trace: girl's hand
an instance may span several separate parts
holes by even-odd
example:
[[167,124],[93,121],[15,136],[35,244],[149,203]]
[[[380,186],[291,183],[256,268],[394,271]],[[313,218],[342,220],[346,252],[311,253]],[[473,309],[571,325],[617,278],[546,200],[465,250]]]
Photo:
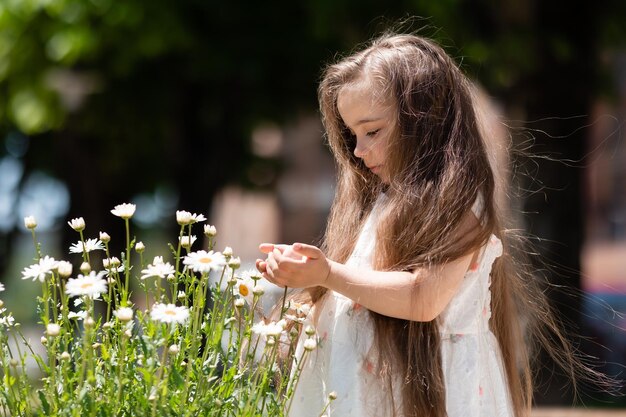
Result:
[[327,259],[321,250],[317,247],[300,243],[296,243],[292,245],[280,245],[268,243],[264,243],[259,246],[260,251],[267,254],[266,260],[257,259],[256,266],[266,279],[281,287],[302,288],[317,286],[323,286],[326,282],[331,270],[331,261]]

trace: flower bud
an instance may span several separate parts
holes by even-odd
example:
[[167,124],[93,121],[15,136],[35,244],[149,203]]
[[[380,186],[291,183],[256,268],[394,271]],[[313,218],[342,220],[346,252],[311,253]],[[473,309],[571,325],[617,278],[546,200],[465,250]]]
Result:
[[245,300],[242,298],[238,298],[234,300],[234,305],[236,308],[240,308],[244,306],[245,304]]
[[311,338],[309,338],[304,342],[303,346],[306,351],[311,351],[315,349],[317,347],[317,343],[315,339]]
[[182,236],[178,239],[180,239],[180,245],[184,248],[189,250],[194,242],[196,241],[197,237],[193,235],[191,236]]
[[177,295],[177,298],[180,300],[182,300],[186,298],[186,293],[183,291],[179,291]]
[[134,204],[124,203],[125,204],[120,204],[115,206],[113,210],[111,210],[111,213],[123,219],[129,220],[134,214],[136,209],[136,205]]
[[216,236],[217,232],[216,227],[212,225],[210,225],[206,224],[208,225],[204,225],[204,234],[208,237],[212,237]]
[[13,357],[10,361],[10,366],[15,367],[13,368],[17,367],[18,363],[19,362],[15,359]]
[[113,325],[111,322],[105,322],[102,326],[103,329],[108,329],[114,326]]
[[233,257],[229,260],[228,264],[230,268],[235,269],[235,270],[239,268],[241,264],[241,261],[239,257]]
[[95,349],[99,348],[101,345],[102,344],[97,342],[92,344],[92,348]]
[[50,337],[54,337],[59,335],[60,331],[60,327],[58,324],[54,323],[51,323],[46,326],[46,334]]
[[135,248],[135,249],[137,253],[141,253],[144,252],[145,248],[144,242],[140,241],[136,243]]
[[103,243],[107,243],[110,242],[111,238],[108,234],[109,233],[104,232],[100,232],[99,235],[99,241],[100,239]]
[[121,262],[117,257],[111,257],[109,260],[109,265],[112,267],[116,267],[120,266]]
[[222,254],[226,257],[231,257],[233,255],[233,251],[231,247],[227,246],[223,251]]
[[128,307],[119,307],[113,314],[122,322],[127,322],[133,319],[133,312],[132,308]]
[[181,211],[177,210],[176,213],[176,219],[178,224],[182,226],[185,225],[189,225],[192,221],[192,215],[190,212],[186,211]]
[[88,317],[84,320],[84,324],[85,328],[93,328],[95,324],[95,322],[92,317]]
[[259,284],[258,284],[254,286],[253,290],[253,294],[257,296],[259,296],[263,295],[265,291],[263,286]]
[[4,305],[4,303],[1,299],[0,301],[0,307],[1,309]]
[[34,216],[29,216],[24,218],[24,223],[26,228],[32,230],[36,228],[37,224],[36,220]]
[[315,333],[315,328],[309,325],[305,329],[305,333],[309,336],[313,336]]
[[66,351],[64,351],[60,356],[61,359],[64,360],[69,360],[71,358],[70,354]]
[[337,395],[336,391],[333,391],[328,394],[328,399],[332,401],[335,401],[333,400],[337,399]]
[[132,337],[132,333],[130,329],[128,329],[124,332],[124,336],[128,337],[126,338],[130,338]]
[[169,350],[168,348],[170,354],[174,355],[178,353],[180,349],[178,345],[174,344],[173,343],[170,347],[169,345]]
[[48,341],[46,337],[44,336],[42,336],[40,340],[42,345],[45,345],[43,346],[47,345]]
[[68,278],[72,273],[72,271],[73,267],[71,263],[66,261],[59,261],[57,264],[57,271],[60,276],[64,278]]
[[85,222],[83,218],[79,217],[80,218],[75,218],[68,222],[68,225],[73,229],[78,232],[84,231],[85,227]]
[[92,271],[90,264],[87,262],[83,262],[79,268],[82,273],[82,274],[87,275]]
[[275,344],[276,343],[274,338],[272,337],[268,338],[268,339],[266,343],[267,346],[274,346]]

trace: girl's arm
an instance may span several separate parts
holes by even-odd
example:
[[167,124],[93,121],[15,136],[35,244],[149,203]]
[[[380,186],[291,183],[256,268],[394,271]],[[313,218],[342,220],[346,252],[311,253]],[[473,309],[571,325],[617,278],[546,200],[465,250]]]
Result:
[[296,288],[322,286],[340,293],[371,310],[384,315],[414,321],[430,321],[436,318],[445,308],[456,292],[476,253],[469,254],[453,261],[440,265],[416,269],[412,272],[393,271],[389,272],[376,271],[364,268],[353,268],[327,259],[320,249],[314,246],[297,243],[290,246],[282,245],[262,244],[259,249],[269,255],[265,261],[257,260],[257,267],[267,279],[278,285]]

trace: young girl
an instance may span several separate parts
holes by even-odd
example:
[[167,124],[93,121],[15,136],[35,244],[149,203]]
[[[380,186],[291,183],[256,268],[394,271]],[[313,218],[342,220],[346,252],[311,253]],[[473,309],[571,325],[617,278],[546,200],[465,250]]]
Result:
[[307,320],[318,330],[318,348],[311,354],[301,376],[289,414],[295,417],[319,416],[333,390],[338,395],[325,412],[332,416],[390,416],[449,417],[524,416],[529,414],[532,390],[528,355],[521,330],[533,316],[524,313],[542,305],[519,273],[511,273],[511,259],[503,249],[505,238],[494,202],[495,178],[479,128],[469,82],[446,52],[430,40],[411,35],[385,35],[373,41],[369,47],[326,68],[319,90],[319,99],[328,141],[339,166],[338,184],[322,249],[304,244],[283,245],[263,244],[261,248],[268,258],[257,261],[257,268],[269,280],[280,286],[305,289],[301,292],[313,306]]

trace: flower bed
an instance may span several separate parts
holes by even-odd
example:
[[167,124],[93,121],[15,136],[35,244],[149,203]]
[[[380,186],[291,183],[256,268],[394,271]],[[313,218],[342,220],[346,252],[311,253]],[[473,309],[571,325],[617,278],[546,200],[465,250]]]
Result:
[[[112,254],[109,249],[110,236],[102,231],[97,238],[85,238],[86,225],[83,218],[72,219],[69,224],[79,235],[79,241],[70,247],[70,253],[80,255],[80,273],[74,274],[74,263],[43,256],[35,233],[37,221],[32,217],[25,218],[25,225],[32,233],[37,262],[23,270],[21,277],[41,284],[42,292],[38,300],[38,311],[43,332],[39,342],[44,345],[47,355],[39,356],[20,331],[20,326],[0,303],[0,352],[2,384],[0,391],[0,415],[109,416],[256,416],[261,415],[282,416],[287,414],[300,369],[310,351],[315,349],[316,338],[314,329],[301,329],[304,309],[282,305],[274,321],[261,320],[255,323],[255,309],[264,293],[260,277],[256,271],[240,272],[240,261],[228,247],[221,252],[214,251],[216,232],[214,226],[204,225],[205,248],[195,251],[193,229],[206,220],[204,216],[178,210],[176,217],[180,230],[177,245],[169,245],[169,252],[147,263],[143,257],[146,245],[131,238],[130,221],[135,211],[134,204],[120,204],[111,211],[125,222],[126,245],[124,253]],[[37,382],[25,372],[28,357],[33,357],[43,377]],[[101,268],[95,264],[95,251],[102,251]],[[296,345],[301,333],[306,340],[296,355]],[[140,289],[134,294],[130,282]],[[138,309],[138,299],[145,305]]]

